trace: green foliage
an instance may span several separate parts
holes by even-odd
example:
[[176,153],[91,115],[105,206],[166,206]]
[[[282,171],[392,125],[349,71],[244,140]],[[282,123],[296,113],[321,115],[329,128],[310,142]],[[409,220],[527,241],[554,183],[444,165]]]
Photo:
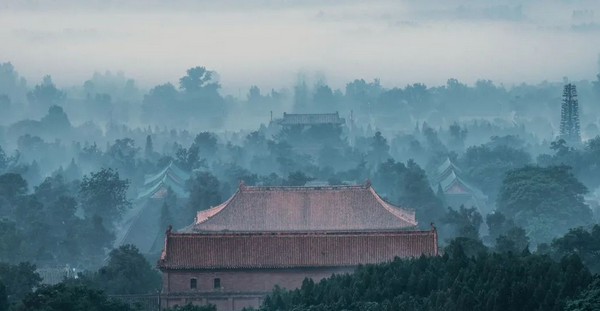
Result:
[[413,208],[416,210],[417,219],[421,226],[425,227],[429,226],[429,223],[437,221],[443,214],[443,209],[440,201],[431,188],[425,172],[420,166],[410,159],[406,165],[406,171],[403,176],[400,186],[400,193],[399,204],[406,207]]
[[111,169],[102,168],[99,172],[91,173],[89,178],[86,174],[82,180],[79,193],[80,201],[86,216],[90,217],[96,215],[100,216],[111,225],[117,220],[119,220],[123,212],[131,207],[131,203],[127,198],[127,192],[130,183],[129,180],[121,180],[118,172]]
[[66,93],[63,92],[56,88],[52,80],[51,76],[48,75],[43,77],[43,83],[36,85],[33,91],[27,93],[27,98],[30,103],[37,108],[40,108],[44,110],[54,105],[60,105],[66,98]]
[[16,263],[26,257],[23,253],[23,244],[25,240],[25,237],[21,231],[17,227],[15,222],[5,218],[0,220],[0,262]]
[[218,87],[218,83],[216,86],[210,83],[212,76],[214,72],[208,70],[204,67],[197,66],[199,67],[194,67],[187,70],[187,75],[180,79],[180,89],[187,93],[192,93],[200,91],[206,87]]
[[519,227],[514,227],[509,230],[505,235],[500,235],[496,240],[496,246],[495,250],[499,252],[519,252],[528,249],[529,244],[529,240],[524,229]]
[[476,256],[470,257],[465,254],[461,243],[451,243],[452,247],[447,248],[444,257],[422,257],[411,259],[396,259],[392,262],[358,267],[354,274],[335,275],[318,283],[305,279],[300,289],[288,291],[276,287],[265,300],[261,310],[268,311],[335,310],[378,310],[460,311],[467,310],[477,311],[548,310],[562,310],[566,301],[572,298],[592,281],[592,276],[577,257],[567,257],[557,263],[548,257],[524,252],[520,254],[506,253],[502,254],[481,252]]
[[0,175],[0,205],[4,200],[5,204],[15,204],[15,201],[18,196],[23,195],[27,192],[27,182],[23,179],[21,175],[13,173],[9,173]]
[[450,224],[455,226],[457,230],[455,236],[470,238],[475,240],[479,239],[479,231],[480,227],[483,222],[483,219],[481,215],[475,207],[470,208],[466,208],[461,205],[459,209],[455,210],[450,207],[449,206],[447,214],[443,217],[442,222],[446,224]]
[[3,282],[0,279],[0,311],[8,311],[9,309],[9,305],[7,289]]
[[134,245],[124,245],[111,251],[107,265],[101,268],[96,272],[86,272],[79,275],[78,279],[69,281],[71,284],[84,285],[91,288],[104,291],[108,294],[115,294],[119,295],[132,294],[141,294],[154,293],[161,287],[161,278],[157,270],[154,269]]
[[183,223],[191,223],[199,210],[204,210],[222,203],[219,190],[220,188],[220,184],[217,178],[209,172],[200,172],[186,182],[186,186],[190,196],[188,203],[188,212],[185,216],[187,220]]
[[13,310],[18,311],[111,311],[134,311],[134,309],[125,303],[109,299],[103,292],[79,286],[68,286],[61,282],[60,284],[52,286],[43,286],[34,292],[27,295],[19,305]]
[[374,180],[374,188],[392,202],[405,207],[416,209],[416,216],[421,226],[428,227],[430,223],[438,221],[444,214],[442,202],[433,191],[430,186],[425,171],[411,159],[405,164],[389,159],[379,165]]
[[573,175],[568,167],[564,166],[541,167],[535,166],[527,166],[509,172],[504,180],[497,199],[498,210],[508,217],[513,219],[518,226],[522,226],[535,244],[551,241],[555,237],[564,233],[570,228],[587,224],[592,218],[591,211],[584,202],[583,195],[587,192],[587,188]]
[[594,225],[589,231],[582,227],[572,228],[563,236],[554,240],[551,245],[556,256],[561,257],[570,254],[577,254],[593,273],[600,273],[600,225]]
[[[66,183],[60,174],[48,178],[35,188],[34,194],[26,195],[22,187],[13,187],[7,191],[4,202],[11,201],[11,205],[5,210],[7,218],[0,220],[0,261],[15,263],[25,260],[34,262],[40,266],[61,266],[67,264],[76,264],[86,267],[95,266],[105,258],[105,248],[111,246],[114,236],[104,225],[102,218],[95,216],[88,218],[81,218],[76,215],[78,202],[71,195],[75,193],[77,185]],[[22,180],[18,174],[19,178],[9,178],[8,180],[17,181]]]
[[314,180],[315,178],[308,176],[302,172],[300,171],[289,173],[288,178],[282,183],[286,186],[305,186],[307,182]]
[[382,163],[390,158],[389,152],[390,148],[386,138],[382,136],[381,132],[376,132],[371,142],[368,156],[371,163],[376,164]]
[[184,169],[190,171],[202,167],[206,166],[204,159],[200,159],[199,148],[194,145],[187,149],[185,148],[179,148],[176,153],[177,164]]
[[600,171],[600,135],[587,141],[583,147],[576,144],[571,147],[563,138],[552,142],[550,149],[554,150],[554,155],[549,155],[545,154],[538,156],[537,163],[542,166],[563,165],[569,165],[576,176],[580,180],[590,189],[596,189],[600,184],[600,178],[598,178]]
[[146,142],[144,150],[144,156],[149,159],[151,159],[154,155],[154,149],[151,135],[147,135],[146,140]]
[[593,282],[575,298],[568,301],[566,305],[565,311],[595,311],[600,310],[600,278],[597,276]]
[[194,139],[193,146],[195,146],[199,149],[201,157],[206,158],[214,156],[218,150],[217,143],[217,138],[214,133],[206,132],[200,132]]
[[176,306],[169,308],[163,309],[163,311],[216,311],[216,306],[212,305],[205,305],[201,306],[193,305],[191,303],[184,306]]
[[[4,292],[8,303],[13,304],[19,301],[24,297],[32,292],[35,288],[39,287],[40,283],[42,280],[36,272],[36,266],[26,262],[23,262],[16,265],[12,265],[5,263],[0,263],[0,284],[5,284]],[[2,307],[1,305],[2,295],[0,292],[0,310]]]
[[173,226],[175,223],[170,211],[170,207],[168,203],[163,201],[163,205],[161,207],[161,212],[158,227],[159,233],[159,237],[161,232],[170,226]]
[[496,239],[502,235],[506,235],[510,229],[515,227],[514,221],[511,219],[507,219],[505,215],[500,212],[496,211],[487,215],[486,216],[486,223],[488,227],[489,231],[489,235],[485,239],[487,243],[491,244],[495,243]]
[[468,179],[473,182],[485,193],[491,197],[495,197],[499,190],[506,173],[511,170],[519,168],[531,162],[531,156],[524,149],[518,149],[499,143],[497,138],[492,140],[491,146],[489,145],[472,146],[467,149],[464,155],[461,159],[461,165],[465,170],[465,174]]

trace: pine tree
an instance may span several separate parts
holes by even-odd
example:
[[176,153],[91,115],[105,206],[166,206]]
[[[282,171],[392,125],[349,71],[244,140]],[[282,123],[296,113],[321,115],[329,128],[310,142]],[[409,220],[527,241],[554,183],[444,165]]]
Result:
[[173,219],[170,212],[170,207],[168,203],[164,202],[161,208],[161,213],[159,223],[159,232],[163,233],[162,232],[163,230],[169,226],[173,225]]
[[144,151],[146,158],[151,158],[154,152],[152,139],[151,136],[152,135],[148,135],[146,139],[145,151]]
[[564,86],[563,99],[561,110],[560,137],[570,143],[577,143],[581,142],[580,133],[579,109],[576,86],[572,84],[568,84]]

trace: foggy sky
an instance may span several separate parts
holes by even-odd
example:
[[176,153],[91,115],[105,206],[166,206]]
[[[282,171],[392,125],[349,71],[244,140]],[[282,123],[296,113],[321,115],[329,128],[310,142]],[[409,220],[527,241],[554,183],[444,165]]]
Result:
[[164,0],[142,1],[41,1],[0,0],[0,62],[10,61],[30,85],[38,83],[46,73],[60,86],[79,84],[90,78],[94,71],[123,71],[144,89],[166,82],[176,83],[188,68],[199,65],[218,72],[223,94],[244,95],[250,85],[255,84],[265,91],[291,86],[301,75],[341,88],[349,81],[356,78],[372,79],[378,77],[385,87],[417,82],[438,86],[452,77],[471,84],[481,77],[509,85],[522,82],[559,81],[565,76],[573,80],[594,79],[599,70],[600,36],[600,1],[589,0],[573,1],[498,0],[494,1],[257,1],[172,1]]

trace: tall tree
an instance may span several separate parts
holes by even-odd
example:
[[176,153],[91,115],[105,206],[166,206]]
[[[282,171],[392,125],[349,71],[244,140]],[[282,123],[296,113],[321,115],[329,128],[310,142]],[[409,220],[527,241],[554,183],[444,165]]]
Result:
[[213,175],[207,172],[199,172],[194,177],[187,181],[186,186],[190,194],[190,197],[188,203],[188,213],[185,213],[185,223],[191,223],[196,215],[197,211],[204,210],[221,203],[221,196],[219,191],[220,187],[220,184],[217,178]]
[[131,203],[127,198],[127,192],[130,183],[129,180],[121,180],[118,172],[111,169],[102,168],[99,172],[91,173],[89,177],[87,175],[83,177],[80,188],[79,195],[82,206],[86,216],[90,217],[97,214],[112,225],[117,220],[119,220],[123,212],[131,207]]
[[36,266],[27,262],[23,262],[15,265],[12,265],[4,263],[0,263],[0,281],[4,283],[6,287],[7,296],[9,303],[15,303],[19,301],[24,297],[32,292],[36,288],[40,286],[41,278],[36,271]]
[[570,229],[568,233],[561,237],[552,241],[552,248],[557,256],[560,257],[570,254],[577,254],[592,272],[599,273],[600,271],[600,225],[594,225],[590,230],[580,227]]
[[595,311],[600,310],[600,277],[596,277],[594,281],[584,290],[576,297],[567,301],[565,311]]
[[481,215],[475,207],[469,208],[465,208],[464,206],[460,206],[459,210],[455,210],[449,207],[446,215],[442,219],[443,223],[454,225],[456,228],[456,236],[469,238],[475,240],[479,239],[479,231],[480,227],[483,222],[483,219]]
[[145,157],[149,159],[154,155],[154,150],[153,143],[151,135],[147,135],[146,140],[146,142],[144,152]]
[[369,156],[371,159],[372,163],[377,164],[381,163],[385,161],[390,158],[389,152],[390,148],[386,138],[378,131],[375,134],[371,141],[370,148]]
[[579,107],[577,96],[577,90],[575,85],[568,83],[570,84],[564,85],[563,98],[561,109],[560,136],[568,142],[571,143],[581,143],[580,132]]
[[208,158],[213,157],[216,153],[218,149],[217,144],[217,140],[216,136],[212,133],[208,132],[201,132],[195,137],[193,145],[198,148],[200,153],[201,157]]
[[82,284],[95,289],[101,290],[109,294],[141,294],[154,293],[160,288],[161,280],[159,273],[150,264],[134,245],[123,245],[118,248],[111,251],[109,255],[107,264],[99,269],[98,271],[93,273],[87,272],[79,275],[79,279],[71,282],[77,284]]
[[32,105],[44,110],[49,108],[54,105],[61,105],[66,98],[66,93],[57,89],[55,85],[52,80],[51,76],[45,75],[42,83],[35,86],[34,90],[29,92],[27,95],[28,100]]
[[68,286],[64,283],[60,283],[52,286],[43,286],[34,292],[26,296],[14,309],[16,311],[106,311],[132,311],[136,310],[128,304],[114,299],[110,299],[106,294],[101,291],[91,289],[81,286]]
[[503,182],[497,200],[498,211],[513,219],[517,225],[522,227],[527,231],[527,235],[536,243],[550,242],[553,238],[565,233],[570,228],[587,224],[592,218],[591,211],[585,203],[583,197],[588,190],[572,173],[569,167],[561,166],[540,167],[536,166],[528,166],[508,172]]
[[1,279],[0,281],[0,311],[8,311],[9,309],[10,303],[9,305],[7,289]]
[[400,195],[399,202],[401,206],[415,209],[417,218],[421,227],[428,227],[431,222],[436,222],[443,216],[444,212],[440,199],[436,195],[431,188],[425,172],[415,161],[409,160],[406,165],[406,171],[403,175],[400,185]]

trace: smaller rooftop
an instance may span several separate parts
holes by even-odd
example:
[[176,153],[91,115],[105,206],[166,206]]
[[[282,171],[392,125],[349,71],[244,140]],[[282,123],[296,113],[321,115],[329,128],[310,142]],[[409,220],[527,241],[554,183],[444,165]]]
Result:
[[282,119],[276,120],[277,124],[284,126],[299,125],[312,125],[333,124],[340,125],[345,123],[345,119],[339,117],[339,112],[334,113],[318,114],[292,114],[284,113]]

